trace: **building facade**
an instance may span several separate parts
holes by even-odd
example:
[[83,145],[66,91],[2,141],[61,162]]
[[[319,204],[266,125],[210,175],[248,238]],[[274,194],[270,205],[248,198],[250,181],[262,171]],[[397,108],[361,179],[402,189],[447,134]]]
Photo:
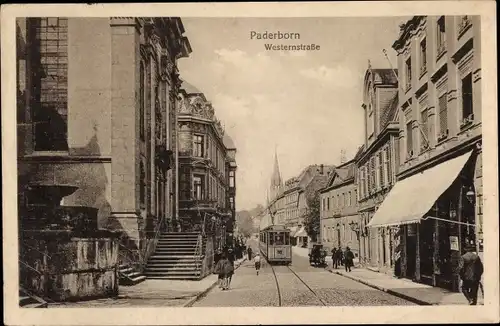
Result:
[[[182,231],[201,232],[215,231],[220,239],[225,239],[225,230],[232,234],[235,214],[235,183],[236,163],[235,159],[236,149],[232,140],[224,131],[221,123],[216,117],[214,108],[207,100],[202,92],[183,81],[178,110],[179,180],[179,217]],[[208,228],[209,221],[213,221],[215,225]]]
[[[72,195],[64,198],[64,205],[93,207],[98,209],[98,228],[124,231],[127,242],[127,250],[131,252],[134,260],[144,262],[151,250],[150,241],[164,221],[170,220],[173,216],[172,175],[172,154],[175,150],[173,140],[175,108],[179,84],[177,58],[187,57],[191,51],[181,20],[177,18],[135,18],[129,17],[81,18],[45,17],[18,19],[17,26],[19,36],[17,69],[18,77],[18,150],[20,193],[25,186],[35,185],[54,186],[74,186],[78,188]],[[36,203],[38,196],[29,196],[20,203]]]
[[382,271],[391,271],[394,264],[393,249],[394,238],[398,230],[388,228],[366,229],[367,225],[395,181],[396,169],[396,156],[398,152],[398,145],[397,140],[399,125],[397,120],[398,86],[397,72],[390,69],[373,69],[369,66],[364,77],[363,101],[365,136],[363,150],[358,156],[356,160],[358,175],[357,182],[358,206],[360,218],[360,263]]
[[[458,260],[467,245],[473,245],[482,257],[482,211],[481,88],[481,22],[479,16],[415,16],[402,26],[399,38],[393,45],[398,54],[398,65],[404,87],[399,93],[399,167],[397,187],[404,189],[408,183],[427,196],[410,198],[414,203],[402,206],[398,218],[375,221],[378,225],[390,223],[403,225],[402,275],[420,282],[457,291],[460,283],[457,271]],[[387,211],[393,206],[395,199],[389,200],[391,193],[388,198]]]
[[359,258],[360,236],[356,231],[360,221],[358,213],[356,174],[357,174],[355,160],[352,160],[341,165],[337,166],[330,176],[326,187],[320,190],[321,209],[320,210],[320,239],[325,249],[329,252],[335,247],[342,247],[344,251],[347,246],[351,249],[355,256]]
[[307,244],[308,238],[304,225],[304,218],[308,211],[308,202],[327,184],[329,174],[334,170],[334,166],[320,165],[311,165],[305,168],[298,176],[290,178],[283,184],[279,170],[278,160],[276,156],[271,183],[270,193],[276,195],[268,202],[268,208],[276,224],[284,225],[291,230],[291,238],[292,244],[302,246]]

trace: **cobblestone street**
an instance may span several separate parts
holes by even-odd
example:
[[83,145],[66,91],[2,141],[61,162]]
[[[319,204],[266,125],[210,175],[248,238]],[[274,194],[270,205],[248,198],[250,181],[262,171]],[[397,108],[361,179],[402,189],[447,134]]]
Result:
[[316,268],[310,266],[307,258],[294,254],[292,263],[289,268],[285,266],[273,266],[276,276],[276,280],[270,265],[264,263],[259,275],[257,276],[252,262],[245,261],[233,278],[230,290],[226,291],[216,288],[209,292],[207,296],[195,303],[194,307],[222,307],[231,306],[235,307],[254,306],[280,306],[280,299],[277,288],[278,282],[281,296],[281,306],[363,306],[396,305],[415,305],[410,302],[391,295],[342,276],[334,274],[323,268]]

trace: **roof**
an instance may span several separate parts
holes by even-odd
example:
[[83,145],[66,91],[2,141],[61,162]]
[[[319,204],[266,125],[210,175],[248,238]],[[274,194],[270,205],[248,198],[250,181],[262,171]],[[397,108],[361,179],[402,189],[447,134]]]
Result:
[[225,133],[223,137],[223,142],[226,149],[236,149],[236,147],[232,138],[226,133]]
[[[397,74],[397,68],[396,70],[390,69],[371,69],[371,70],[374,75],[374,80],[377,80],[377,77],[379,77],[382,84],[386,85],[391,84],[396,84],[398,83]],[[396,76],[395,74],[394,72],[396,72]]]
[[202,94],[204,93],[197,88],[191,84],[187,82],[186,81],[181,79],[182,80],[181,89],[183,89],[186,93],[191,94]]
[[396,120],[396,117],[398,109],[398,94],[397,92],[388,104],[387,107],[382,109],[382,114],[381,119],[382,129],[384,129],[391,122]]
[[364,144],[360,146],[353,159],[353,161],[357,161],[363,152],[365,147]]

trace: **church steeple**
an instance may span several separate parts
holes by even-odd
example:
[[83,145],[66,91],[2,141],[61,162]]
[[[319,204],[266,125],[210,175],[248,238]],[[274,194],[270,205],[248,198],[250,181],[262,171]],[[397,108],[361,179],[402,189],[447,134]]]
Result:
[[277,150],[275,147],[275,159],[272,177],[271,178],[271,195],[272,199],[281,191],[283,184],[280,172],[278,158],[277,154]]

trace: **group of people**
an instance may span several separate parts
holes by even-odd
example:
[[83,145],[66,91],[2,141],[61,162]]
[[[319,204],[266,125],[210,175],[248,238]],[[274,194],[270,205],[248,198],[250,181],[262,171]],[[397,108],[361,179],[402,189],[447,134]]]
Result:
[[218,286],[223,290],[229,290],[231,282],[234,272],[234,268],[235,254],[232,248],[223,248],[225,249],[221,252],[216,253],[216,263],[214,269],[214,274],[218,274]]
[[354,267],[354,255],[353,253],[348,246],[346,247],[345,251],[342,251],[341,245],[337,248],[334,247],[331,251],[332,255],[333,268],[336,269],[342,264],[345,268],[346,272],[351,272],[351,268]]
[[251,261],[253,257],[254,263],[254,265],[256,270],[256,274],[259,275],[259,273],[261,265],[261,258],[259,252],[258,252],[254,255],[253,256],[253,251],[251,247],[249,246],[247,249],[248,260]]

